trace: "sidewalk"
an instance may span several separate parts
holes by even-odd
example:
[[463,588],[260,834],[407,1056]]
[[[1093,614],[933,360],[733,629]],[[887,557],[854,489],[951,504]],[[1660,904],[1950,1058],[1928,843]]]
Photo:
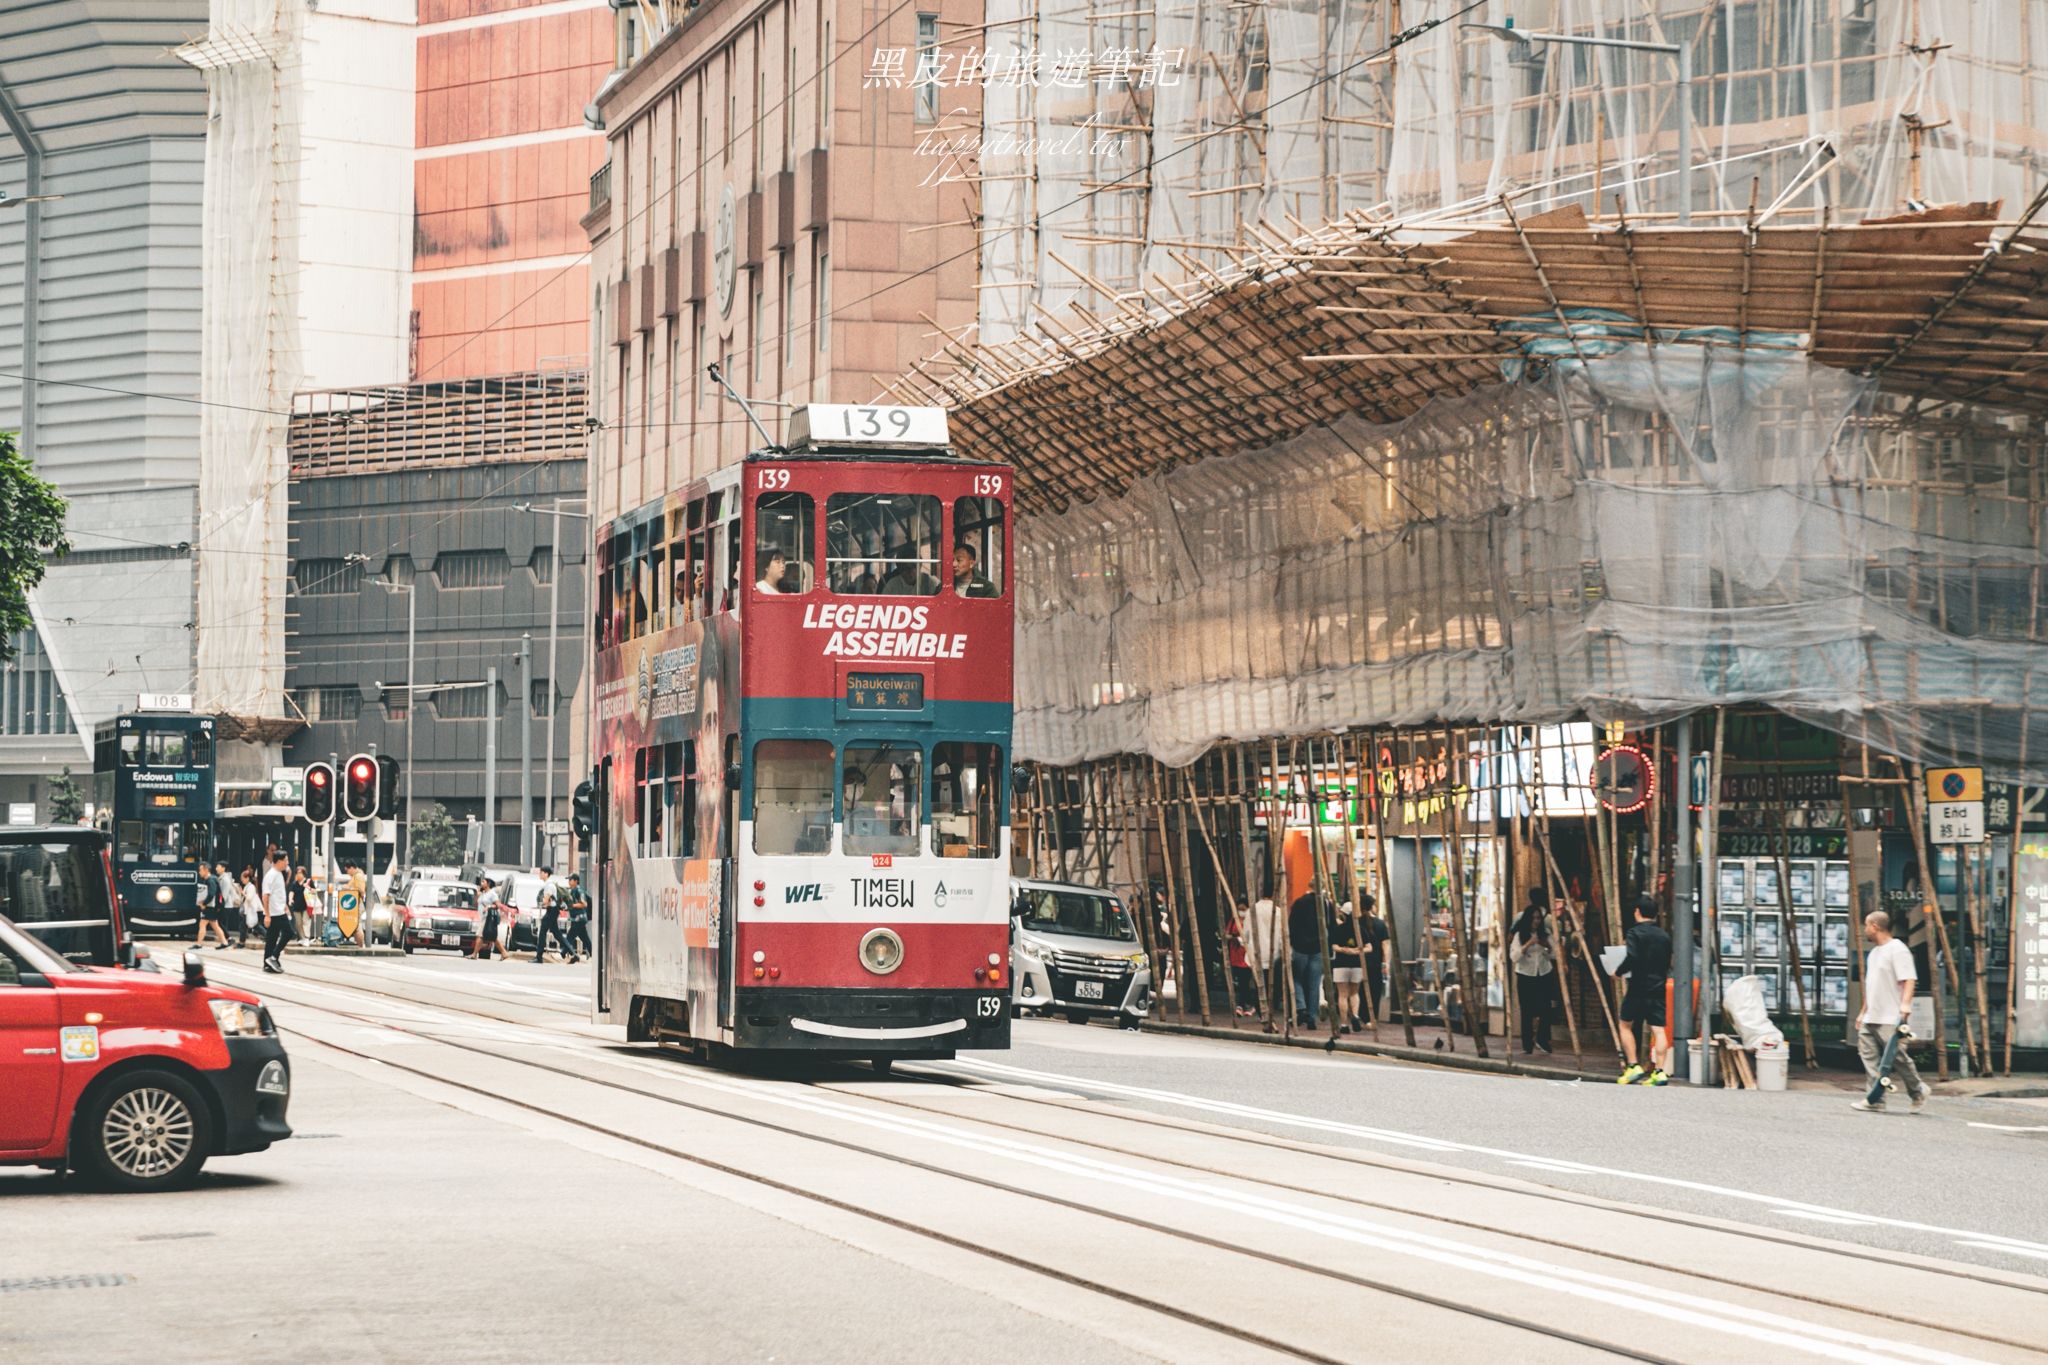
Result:
[[[1211,1011],[1211,1024],[1203,1026],[1197,1010],[1190,1009],[1184,1021],[1156,1007],[1155,1012],[1143,1025],[1144,1031],[1377,1057],[1493,1074],[1612,1083],[1619,1065],[1591,1045],[1594,1040],[1582,1035],[1583,1055],[1574,1056],[1565,1037],[1553,1036],[1556,1052],[1550,1056],[1524,1056],[1512,1040],[1489,1034],[1486,1057],[1477,1056],[1469,1033],[1447,1040],[1442,1026],[1417,1024],[1415,1028],[1416,1046],[1408,1047],[1400,1021],[1381,1021],[1377,1042],[1370,1032],[1340,1035],[1332,1049],[1327,1029],[1285,1037],[1278,1029],[1268,1033],[1264,1021]],[[2033,1073],[1934,1080],[1931,1066],[1923,1074],[1939,1095],[1952,1097],[2048,1099],[2048,1078]],[[1848,1095],[1861,1094],[1867,1083],[1861,1068],[1805,1067],[1802,1047],[1794,1039],[1788,1091],[1833,1091]]]

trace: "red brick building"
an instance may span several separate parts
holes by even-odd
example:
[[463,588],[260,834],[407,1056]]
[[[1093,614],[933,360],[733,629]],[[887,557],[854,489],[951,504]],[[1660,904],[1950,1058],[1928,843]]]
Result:
[[604,0],[418,0],[412,377],[425,381],[587,364],[589,337],[587,239],[578,223],[588,203],[588,179],[605,158],[604,140],[584,125],[584,108],[616,64],[615,15]]
[[602,420],[591,470],[595,511],[604,518],[738,458],[757,441],[738,408],[704,381],[705,365],[716,359],[776,435],[790,403],[863,400],[939,344],[936,328],[959,329],[975,321],[977,265],[972,183],[938,180],[932,137],[970,136],[980,127],[981,89],[868,83],[876,49],[910,54],[982,23],[981,0],[929,0],[889,15],[848,0],[706,0],[655,41],[598,100],[611,155],[583,220],[593,247],[589,294],[599,342],[591,363],[595,401]]

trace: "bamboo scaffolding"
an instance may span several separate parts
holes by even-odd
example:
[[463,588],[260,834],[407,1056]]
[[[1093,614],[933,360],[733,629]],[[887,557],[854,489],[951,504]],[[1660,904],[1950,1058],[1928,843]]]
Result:
[[1181,946],[1180,908],[1172,865],[1171,846],[1168,839],[1166,810],[1160,778],[1161,766],[1156,759],[1151,761],[1149,770],[1153,812],[1156,820],[1159,850],[1166,895],[1166,917],[1170,942],[1169,969],[1175,984],[1174,1000],[1176,1016],[1184,1024],[1186,1020],[1186,958]]
[[[1375,859],[1381,891],[1381,901],[1389,936],[1387,945],[1390,1007],[1398,1009],[1401,1017],[1405,1044],[1412,1049],[1416,1046],[1413,1015],[1408,998],[1406,964],[1402,954],[1398,918],[1394,913],[1391,886],[1390,864],[1385,825],[1393,798],[1386,789],[1385,777],[1388,770],[1375,763],[1373,769],[1372,800]],[[1389,741],[1389,752],[1394,752]]]
[[[1475,993],[1472,972],[1472,955],[1464,889],[1464,841],[1462,831],[1462,814],[1454,785],[1453,791],[1438,809],[1441,836],[1446,852],[1451,900],[1450,917],[1461,1001],[1478,1056],[1488,1057],[1485,1026],[1486,1006],[1483,990]],[[1448,1035],[1453,1030],[1447,1008],[1443,1024]],[[1455,731],[1450,746],[1456,751]]]
[[1192,944],[1201,1024],[1206,1027],[1211,1025],[1210,978],[1198,899],[1195,893],[1191,852],[1187,836],[1187,814],[1183,810],[1174,822],[1182,871],[1182,883],[1185,891],[1184,908],[1187,917],[1189,939]]

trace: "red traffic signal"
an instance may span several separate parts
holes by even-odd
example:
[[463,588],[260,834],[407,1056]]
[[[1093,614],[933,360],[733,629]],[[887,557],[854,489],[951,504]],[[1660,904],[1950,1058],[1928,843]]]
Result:
[[303,805],[306,818],[315,825],[325,824],[332,820],[335,809],[333,767],[324,763],[314,763],[305,768]]
[[345,767],[342,806],[343,813],[350,819],[365,820],[375,818],[379,812],[379,771],[376,759],[369,754],[357,754],[350,758]]

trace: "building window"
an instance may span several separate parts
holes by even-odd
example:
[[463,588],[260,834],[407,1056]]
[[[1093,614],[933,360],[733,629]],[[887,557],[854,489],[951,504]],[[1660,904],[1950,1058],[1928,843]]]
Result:
[[298,705],[307,723],[349,721],[358,720],[361,710],[361,695],[359,689],[351,686],[326,686],[300,690],[296,695]]
[[544,544],[535,547],[528,561],[528,567],[538,585],[545,586],[552,582],[555,562],[551,546]]
[[816,301],[816,317],[815,328],[817,349],[820,354],[829,354],[830,287],[829,254],[822,250],[818,253],[814,287]]
[[793,44],[788,50],[782,103],[783,117],[781,170],[791,170],[795,144],[795,115],[797,86],[796,79],[798,52]]
[[508,579],[511,568],[509,557],[504,550],[445,552],[436,558],[433,571],[442,590],[478,589],[502,586]]
[[361,559],[311,559],[298,561],[294,566],[294,588],[301,597],[354,595],[361,590],[365,576],[365,565]]
[[434,711],[439,719],[485,719],[492,713],[491,703],[497,699],[491,696],[489,688],[480,686],[437,689],[432,695]]
[[795,365],[797,324],[795,313],[795,267],[792,253],[786,253],[784,261],[783,294],[781,317],[783,332],[782,364],[786,369]]
[[668,420],[672,423],[681,420],[681,410],[685,391],[681,383],[682,347],[682,331],[679,323],[672,323],[670,327],[669,388]]
[[381,685],[381,700],[387,721],[403,722],[407,717],[409,693],[404,683],[387,683]]
[[916,63],[913,74],[915,120],[920,123],[936,123],[939,108],[938,47],[938,15],[934,13],[918,13],[916,17]]
[[817,127],[817,144],[821,147],[830,146],[836,56],[833,41],[833,24],[828,20],[823,27],[820,52]]
[[763,382],[762,345],[762,332],[764,323],[763,284],[758,271],[753,282],[750,297],[750,387],[759,392]]
[[38,634],[33,629],[16,633],[13,639],[14,657],[0,673],[0,733],[16,735],[44,735],[71,732],[72,721],[50,657],[43,648]]

